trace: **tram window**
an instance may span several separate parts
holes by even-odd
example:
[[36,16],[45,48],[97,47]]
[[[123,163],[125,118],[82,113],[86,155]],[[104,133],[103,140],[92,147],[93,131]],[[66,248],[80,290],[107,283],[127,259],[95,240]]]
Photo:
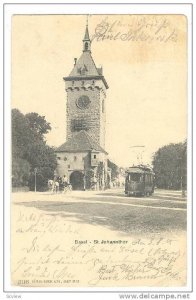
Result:
[[148,179],[148,174],[146,174],[146,182],[147,184],[149,180]]
[[145,174],[145,183],[148,183],[148,176],[149,175]]
[[132,173],[130,175],[130,180],[133,181],[137,182],[141,181],[142,177],[142,174]]

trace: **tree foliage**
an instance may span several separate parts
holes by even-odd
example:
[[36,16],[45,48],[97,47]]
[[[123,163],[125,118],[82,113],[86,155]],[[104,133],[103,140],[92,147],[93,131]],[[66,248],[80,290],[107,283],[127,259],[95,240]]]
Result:
[[112,181],[116,179],[118,177],[119,173],[119,167],[114,163],[108,159],[108,168],[112,169],[111,170],[111,179]]
[[25,115],[27,121],[29,125],[29,128],[31,128],[33,134],[35,139],[40,140],[44,140],[44,134],[47,134],[51,129],[50,123],[49,123],[46,121],[44,116],[41,116],[34,112],[33,113],[29,113]]
[[184,143],[172,144],[167,145],[161,148],[154,154],[153,161],[153,166],[155,174],[156,185],[158,188],[173,189],[177,189],[186,188],[186,183],[187,161],[187,145],[186,140]]
[[26,186],[28,185],[29,176],[30,172],[30,165],[27,160],[26,160],[19,158],[15,157],[13,158],[12,169],[12,185],[13,187]]
[[18,157],[25,158],[26,154],[28,153],[29,147],[33,138],[32,132],[28,124],[28,121],[22,113],[17,109],[13,109],[12,112],[12,154],[13,158]]
[[12,112],[12,182],[13,186],[20,186],[28,184],[29,188],[34,190],[35,180],[35,176],[34,169],[37,168],[37,189],[40,190],[44,189],[47,185],[48,179],[54,177],[54,171],[56,167],[56,156],[53,148],[48,146],[45,141],[44,133],[45,135],[51,128],[49,123],[45,119],[45,117],[40,116],[36,113],[31,113],[24,115],[17,109],[13,109]]

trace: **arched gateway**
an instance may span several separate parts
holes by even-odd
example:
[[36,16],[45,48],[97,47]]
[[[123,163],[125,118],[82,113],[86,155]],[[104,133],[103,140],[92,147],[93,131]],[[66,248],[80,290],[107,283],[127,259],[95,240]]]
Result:
[[73,171],[70,176],[70,184],[72,185],[72,189],[75,190],[84,190],[84,174],[80,171]]

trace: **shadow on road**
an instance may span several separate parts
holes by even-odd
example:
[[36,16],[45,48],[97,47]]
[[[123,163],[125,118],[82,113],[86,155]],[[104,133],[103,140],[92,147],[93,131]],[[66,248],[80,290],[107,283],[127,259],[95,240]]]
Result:
[[23,202],[15,203],[15,205],[21,205],[27,207],[32,207],[51,214],[52,213],[64,218],[70,218],[70,214],[76,218],[77,222],[106,227],[112,230],[123,232],[126,234],[138,234],[143,235],[155,233],[171,232],[181,230],[186,230],[186,211],[165,210],[159,209],[153,209],[137,207],[132,207],[120,204],[112,205],[109,203],[86,203],[82,201],[74,202],[50,201],[32,201],[30,202]]

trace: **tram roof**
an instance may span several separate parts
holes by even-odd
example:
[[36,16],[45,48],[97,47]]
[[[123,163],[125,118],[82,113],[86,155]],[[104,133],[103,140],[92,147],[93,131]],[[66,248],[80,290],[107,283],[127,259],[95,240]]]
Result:
[[126,170],[127,173],[138,173],[143,174],[145,173],[154,174],[152,170],[151,169],[147,167],[143,167],[135,166],[136,167],[131,167]]

